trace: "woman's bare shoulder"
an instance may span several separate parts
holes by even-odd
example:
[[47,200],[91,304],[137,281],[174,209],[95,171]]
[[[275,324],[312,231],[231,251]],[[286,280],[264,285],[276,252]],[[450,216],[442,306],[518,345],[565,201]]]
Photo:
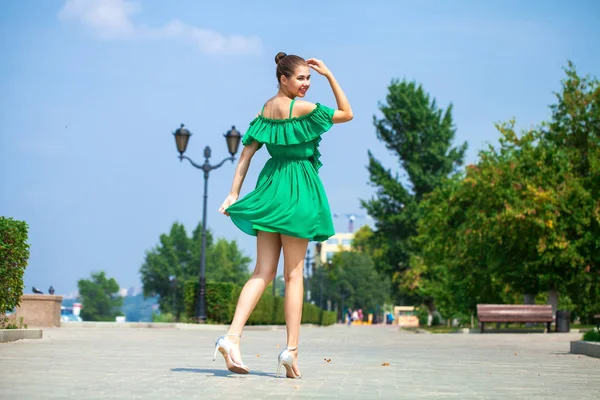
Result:
[[308,101],[302,100],[297,100],[294,105],[293,115],[296,116],[302,116],[310,113],[316,108],[316,104]]

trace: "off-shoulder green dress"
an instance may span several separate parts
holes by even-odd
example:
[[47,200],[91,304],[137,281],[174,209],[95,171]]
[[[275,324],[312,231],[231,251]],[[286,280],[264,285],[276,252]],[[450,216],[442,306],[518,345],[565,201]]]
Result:
[[263,116],[263,112],[254,119],[242,139],[242,143],[245,147],[255,141],[259,142],[259,148],[265,145],[271,157],[266,163],[259,176],[255,189],[226,209],[235,225],[245,233],[256,236],[258,231],[274,232],[318,242],[326,240],[335,233],[330,209],[325,191],[317,171],[322,165],[318,148],[322,134],[331,128],[334,110],[318,103],[315,109],[308,114],[298,117],[291,117],[293,101],[290,106],[290,117],[286,119],[270,119]]

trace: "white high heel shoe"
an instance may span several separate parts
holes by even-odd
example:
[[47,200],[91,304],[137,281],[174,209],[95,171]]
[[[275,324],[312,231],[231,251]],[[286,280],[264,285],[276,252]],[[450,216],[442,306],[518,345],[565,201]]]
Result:
[[234,344],[226,336],[237,336],[241,338],[241,334],[225,334],[218,338],[215,344],[215,351],[213,357],[213,361],[215,361],[218,351],[222,354],[225,360],[227,368],[229,371],[240,374],[249,374],[249,369],[246,365],[237,363],[232,359],[231,355],[231,351]]
[[298,349],[297,345],[296,347],[288,347],[282,351],[278,357],[278,363],[277,378],[278,378],[282,364],[286,370],[286,377],[293,379],[301,379],[302,374],[297,375],[293,368],[293,363],[296,359],[296,357],[290,353],[290,352]]

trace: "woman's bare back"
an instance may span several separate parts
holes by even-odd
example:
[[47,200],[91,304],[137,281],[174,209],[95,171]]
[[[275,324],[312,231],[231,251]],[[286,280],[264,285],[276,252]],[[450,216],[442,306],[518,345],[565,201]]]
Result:
[[310,102],[302,100],[295,100],[292,107],[292,99],[282,96],[275,96],[266,101],[262,114],[263,117],[271,119],[286,119],[292,117],[297,117],[305,115],[309,113],[315,109],[316,105]]

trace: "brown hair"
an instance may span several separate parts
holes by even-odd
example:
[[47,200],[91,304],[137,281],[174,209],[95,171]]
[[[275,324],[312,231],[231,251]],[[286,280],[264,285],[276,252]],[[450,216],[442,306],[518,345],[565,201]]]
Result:
[[275,61],[277,65],[276,76],[279,83],[282,75],[283,75],[289,78],[294,74],[295,70],[298,66],[306,65],[306,62],[303,58],[296,55],[288,55],[283,52],[279,52],[275,57]]

